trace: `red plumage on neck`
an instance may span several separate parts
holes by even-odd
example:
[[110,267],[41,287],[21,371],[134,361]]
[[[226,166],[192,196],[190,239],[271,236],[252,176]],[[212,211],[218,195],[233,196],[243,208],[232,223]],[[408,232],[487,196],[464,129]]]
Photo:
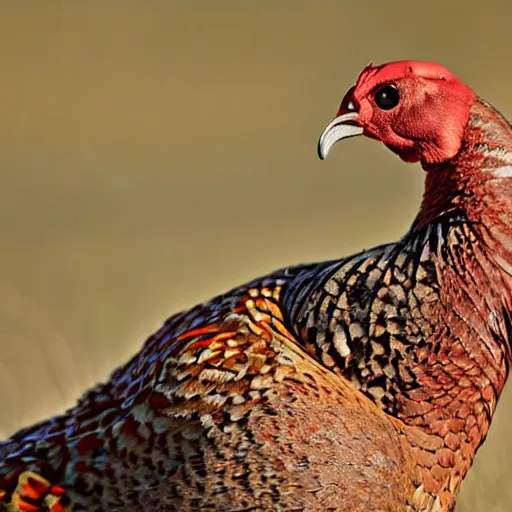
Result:
[[509,123],[493,108],[481,100],[477,100],[470,110],[470,115],[461,140],[461,148],[453,158],[439,164],[422,164],[427,173],[423,200],[415,225],[419,227],[426,225],[440,216],[455,210],[461,212],[469,221],[490,225],[507,215],[512,215],[512,174],[511,170],[512,158],[512,130]]

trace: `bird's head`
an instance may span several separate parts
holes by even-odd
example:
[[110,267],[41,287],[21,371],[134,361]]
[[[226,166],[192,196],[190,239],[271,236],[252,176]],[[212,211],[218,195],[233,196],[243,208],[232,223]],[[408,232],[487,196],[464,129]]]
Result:
[[360,74],[355,85],[345,94],[336,117],[325,129],[319,140],[318,151],[320,158],[324,159],[333,145],[342,139],[362,134],[380,141],[407,162],[420,161],[425,164],[439,164],[455,156],[461,147],[464,131],[469,118],[470,110],[476,99],[475,93],[444,67],[435,63],[416,61],[398,61],[374,67],[370,64]]

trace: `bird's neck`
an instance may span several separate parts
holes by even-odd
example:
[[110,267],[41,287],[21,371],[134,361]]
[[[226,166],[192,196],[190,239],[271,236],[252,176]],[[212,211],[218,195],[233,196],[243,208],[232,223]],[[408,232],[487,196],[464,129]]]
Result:
[[501,221],[504,215],[508,216],[505,222],[509,222],[512,211],[512,128],[508,121],[491,106],[479,99],[472,107],[460,150],[454,158],[442,164],[431,165],[423,164],[426,173],[425,190],[420,210],[413,226],[416,230],[423,228],[441,216],[451,213],[464,215],[469,221],[490,226]]
[[[499,394],[504,384],[512,358],[510,344],[512,331],[512,127],[502,115],[482,100],[478,100],[472,108],[464,136],[463,144],[458,154],[446,164],[427,168],[425,192],[420,212],[411,230],[411,234],[427,230],[435,230],[435,226],[445,225],[444,233],[438,229],[437,253],[431,256],[441,283],[439,287],[440,298],[446,308],[454,310],[460,319],[473,330],[484,343],[470,345],[471,341],[467,336],[463,342],[468,353],[481,352],[488,368],[494,367],[496,373],[491,379],[494,390]],[[494,404],[489,413],[494,413]]]

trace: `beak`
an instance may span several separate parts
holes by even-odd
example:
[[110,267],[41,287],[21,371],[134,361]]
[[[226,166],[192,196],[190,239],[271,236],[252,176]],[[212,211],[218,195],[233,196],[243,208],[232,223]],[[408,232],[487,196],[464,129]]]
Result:
[[320,137],[318,144],[318,155],[320,159],[324,160],[327,156],[330,150],[334,144],[343,139],[363,134],[364,129],[357,124],[358,112],[348,112],[333,119],[327,126]]

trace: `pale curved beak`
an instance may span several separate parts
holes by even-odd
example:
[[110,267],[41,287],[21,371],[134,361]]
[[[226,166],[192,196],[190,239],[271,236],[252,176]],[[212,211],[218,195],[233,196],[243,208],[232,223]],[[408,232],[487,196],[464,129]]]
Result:
[[325,159],[334,144],[343,139],[356,136],[363,134],[363,128],[357,124],[358,112],[348,112],[337,117],[330,122],[324,130],[318,142],[318,154],[320,159]]

